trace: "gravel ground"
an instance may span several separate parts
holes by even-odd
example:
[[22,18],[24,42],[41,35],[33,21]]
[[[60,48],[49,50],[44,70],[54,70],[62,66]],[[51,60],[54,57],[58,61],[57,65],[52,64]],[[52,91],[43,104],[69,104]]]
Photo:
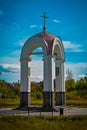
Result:
[[[27,111],[17,110],[10,108],[1,108],[0,110],[0,114],[3,115],[13,115],[11,114],[15,115],[19,115],[30,116],[35,116],[33,115],[39,116],[43,115],[44,116],[59,116],[60,114],[60,108],[58,112],[53,111],[55,112],[47,112],[33,111],[29,111],[31,112]],[[87,115],[87,108],[71,108],[65,107],[63,110],[63,115],[67,116],[70,115]]]

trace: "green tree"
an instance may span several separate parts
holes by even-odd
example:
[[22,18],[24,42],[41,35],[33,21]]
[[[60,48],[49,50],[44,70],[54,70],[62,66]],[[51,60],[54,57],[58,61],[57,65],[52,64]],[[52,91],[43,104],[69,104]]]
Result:
[[0,82],[0,93],[2,93],[2,97],[5,98],[7,97],[8,91],[8,83],[7,83],[3,80],[1,81]]
[[87,77],[83,77],[85,78],[82,78],[76,82],[76,85],[77,95],[80,95],[81,98],[87,98]]
[[68,79],[70,80],[66,80],[65,83],[66,92],[69,92],[74,90],[75,88],[75,80],[73,79]]
[[42,93],[41,92],[37,92],[36,95],[36,99],[42,99]]
[[16,96],[20,96],[20,84],[17,84],[14,88],[15,97]]

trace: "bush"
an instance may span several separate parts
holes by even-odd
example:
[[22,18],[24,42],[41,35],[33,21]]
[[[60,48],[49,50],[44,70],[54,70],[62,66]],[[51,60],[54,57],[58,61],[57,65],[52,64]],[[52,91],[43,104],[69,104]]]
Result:
[[36,95],[36,99],[42,99],[42,93],[41,92],[37,92]]

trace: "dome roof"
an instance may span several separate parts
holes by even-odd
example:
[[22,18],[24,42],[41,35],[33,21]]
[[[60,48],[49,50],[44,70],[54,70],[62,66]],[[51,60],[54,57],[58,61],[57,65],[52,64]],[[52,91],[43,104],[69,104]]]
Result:
[[52,34],[47,32],[42,31],[44,32],[41,32],[35,35],[36,36],[37,36],[43,39],[47,47],[47,51],[48,55],[52,54],[52,49],[54,41],[54,39],[57,37]]

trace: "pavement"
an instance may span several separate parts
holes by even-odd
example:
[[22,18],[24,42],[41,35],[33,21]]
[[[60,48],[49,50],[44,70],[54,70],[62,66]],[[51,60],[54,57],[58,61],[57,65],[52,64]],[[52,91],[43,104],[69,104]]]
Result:
[[[59,116],[60,114],[60,109],[57,111],[43,112],[45,111],[34,111],[20,110],[15,109],[11,108],[0,108],[0,115],[17,115],[32,116]],[[62,111],[61,115],[69,116],[67,115],[87,115],[87,108],[79,108],[66,107],[64,108],[63,109],[63,113]]]

